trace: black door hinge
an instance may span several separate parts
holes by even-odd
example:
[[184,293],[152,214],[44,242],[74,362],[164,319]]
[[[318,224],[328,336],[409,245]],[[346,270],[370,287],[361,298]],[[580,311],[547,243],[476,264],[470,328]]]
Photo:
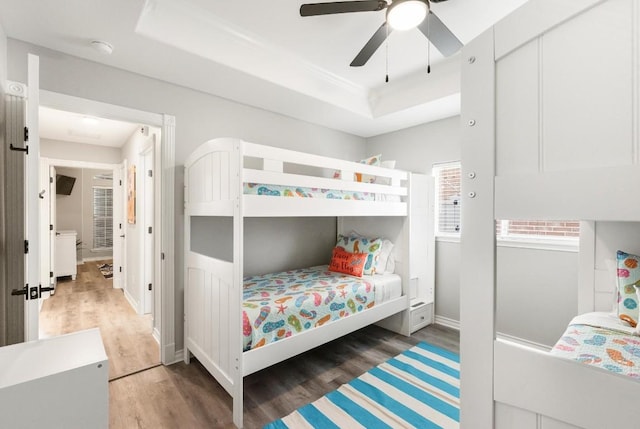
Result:
[[50,177],[50,183],[53,183],[53,177]]
[[152,289],[152,283],[149,283],[148,286],[148,290],[151,291]]
[[121,266],[119,268],[119,272],[121,272],[122,274],[123,270]]
[[29,131],[28,127],[24,127],[24,141],[27,142],[29,141]]
[[153,177],[153,173],[152,170],[148,170],[148,175],[149,177]]
[[49,230],[52,231],[53,231],[53,226],[51,223],[50,226]]
[[161,252],[161,260],[164,260],[165,258],[165,253],[163,252]]
[[150,225],[148,228],[148,233],[151,234],[152,234],[152,228]]
[[29,253],[29,242],[28,240],[24,240],[24,253],[27,254]]
[[119,180],[119,186],[122,186],[122,180]]
[[53,278],[54,273],[51,271],[50,270],[49,277],[52,278]]

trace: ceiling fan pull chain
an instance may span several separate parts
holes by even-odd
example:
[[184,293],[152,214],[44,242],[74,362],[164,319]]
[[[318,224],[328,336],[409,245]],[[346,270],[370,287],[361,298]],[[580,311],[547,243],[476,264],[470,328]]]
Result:
[[385,26],[386,31],[385,46],[385,68],[386,74],[385,79],[385,83],[389,83],[389,75],[388,70],[389,70],[388,66],[389,62],[388,60],[389,54],[389,27],[388,22]]
[[431,69],[430,66],[430,44],[431,46],[430,37],[430,33],[429,18],[428,13],[426,18],[427,20],[427,63],[428,61],[427,68],[427,74],[430,74]]

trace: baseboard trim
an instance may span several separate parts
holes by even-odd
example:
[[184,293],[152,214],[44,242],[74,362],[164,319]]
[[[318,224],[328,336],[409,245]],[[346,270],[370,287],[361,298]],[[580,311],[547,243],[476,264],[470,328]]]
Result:
[[169,365],[181,362],[185,361],[184,360],[184,349],[178,349],[180,350],[175,350],[175,352],[172,359],[167,362],[166,365]]
[[112,259],[112,256],[98,256],[94,257],[82,258],[81,264],[82,263],[91,262],[95,261],[108,260]]
[[124,296],[129,303],[137,314],[139,314],[137,301],[133,299],[133,298],[126,289],[123,289],[124,295]]
[[441,316],[436,315],[435,318],[435,324],[436,324],[454,329],[458,331],[460,330],[460,322],[457,320],[452,319]]

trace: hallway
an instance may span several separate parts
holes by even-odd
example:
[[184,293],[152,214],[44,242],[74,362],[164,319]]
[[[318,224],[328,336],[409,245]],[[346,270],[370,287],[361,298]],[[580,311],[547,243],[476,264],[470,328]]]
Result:
[[152,334],[152,321],[150,315],[140,316],[133,309],[124,296],[123,291],[112,287],[113,280],[104,278],[98,267],[112,261],[90,261],[78,266],[77,279],[72,281],[70,277],[59,279],[55,295],[44,301],[40,314],[40,338],[44,338],[96,327],[99,328],[109,361],[109,379],[113,380],[155,366],[159,364],[159,346]]

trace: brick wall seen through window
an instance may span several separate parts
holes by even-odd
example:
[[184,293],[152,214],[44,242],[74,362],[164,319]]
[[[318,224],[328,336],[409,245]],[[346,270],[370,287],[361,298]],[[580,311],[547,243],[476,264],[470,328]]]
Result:
[[[454,236],[459,235],[462,228],[461,221],[461,192],[460,188],[461,168],[459,161],[450,163],[434,165],[433,170],[436,192],[435,198],[436,202],[436,236]],[[496,222],[496,234],[498,238],[507,239],[529,239],[552,240],[575,239],[579,237],[580,228],[579,221],[568,220],[550,221],[524,220],[503,220]]]

